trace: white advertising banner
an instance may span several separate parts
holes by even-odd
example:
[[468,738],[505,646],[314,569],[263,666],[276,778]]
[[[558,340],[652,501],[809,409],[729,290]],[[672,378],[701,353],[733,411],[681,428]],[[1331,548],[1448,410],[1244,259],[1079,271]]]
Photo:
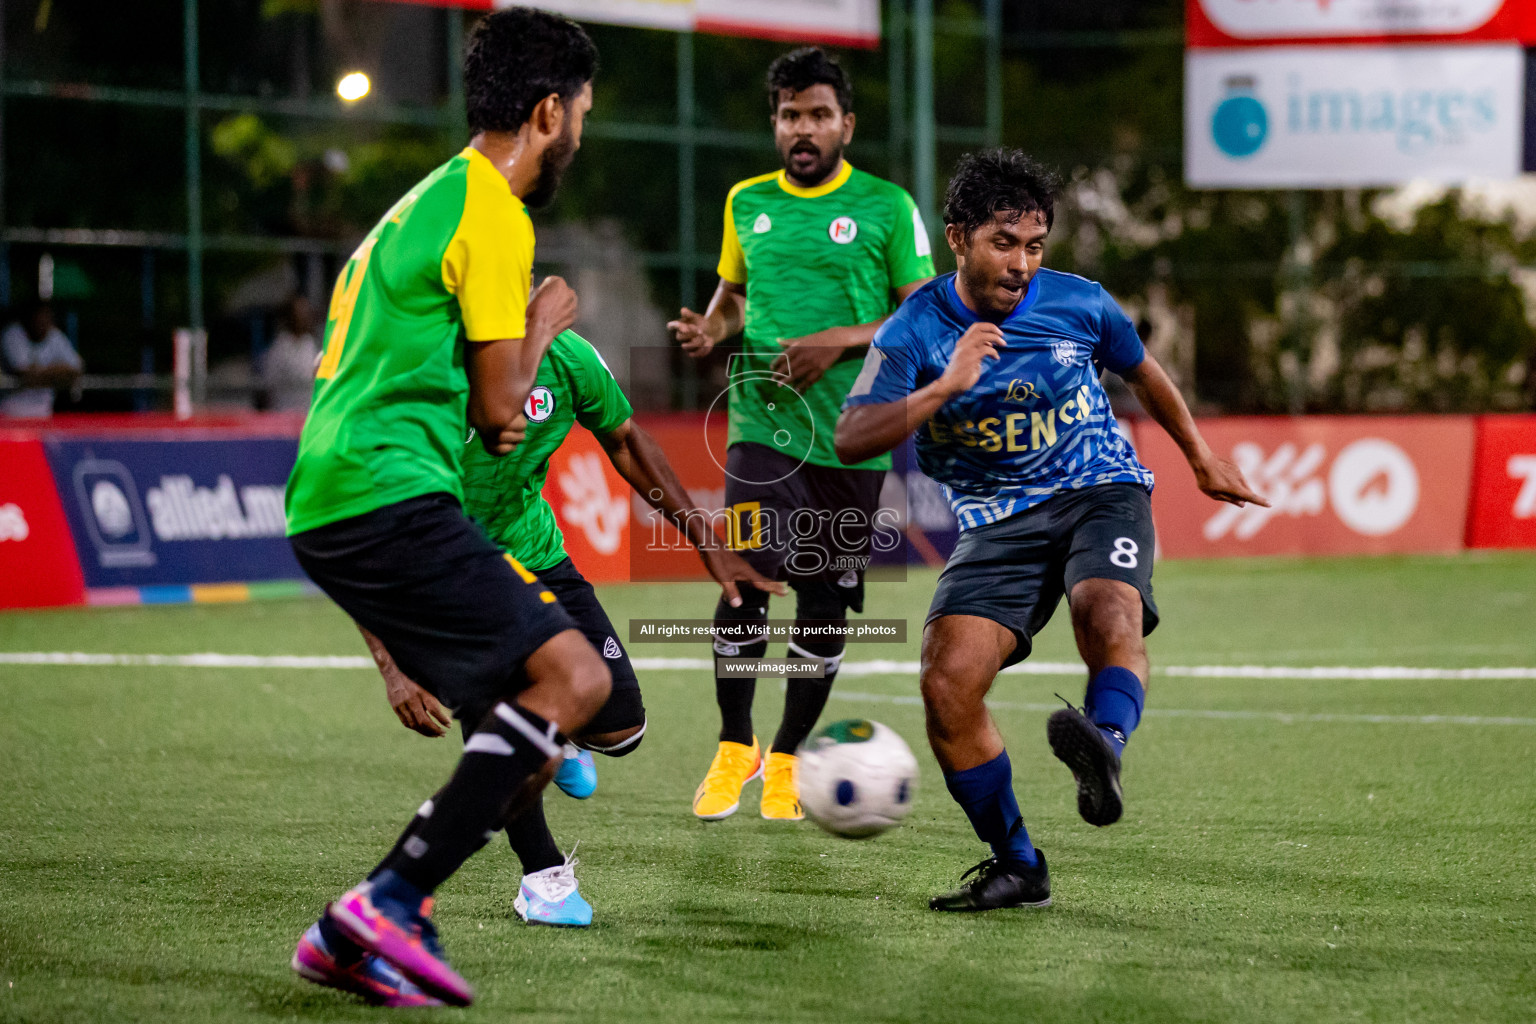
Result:
[[835,45],[874,47],[880,43],[880,0],[696,0],[696,29],[700,31],[788,40],[814,40]]
[[1521,172],[1525,79],[1523,51],[1516,45],[1463,45],[1459,46],[1284,47],[1187,51],[1185,91],[1185,176],[1190,186],[1216,188],[1309,188],[1388,186],[1411,180],[1448,182],[1515,177]]
[[[574,20],[620,24],[684,31],[693,29],[695,0],[540,0],[532,5],[562,14]],[[519,0],[495,0],[496,8],[514,6]]]
[[[535,0],[536,6],[564,14],[573,19],[678,30],[689,30],[795,41],[813,41],[845,46],[874,47],[881,41],[880,0]],[[504,7],[527,0],[495,0],[495,6]]]
[[1266,39],[1296,37],[1346,37],[1407,35],[1451,35],[1475,32],[1499,13],[1506,0],[1281,0],[1199,0],[1200,7],[1217,29],[1237,39]]

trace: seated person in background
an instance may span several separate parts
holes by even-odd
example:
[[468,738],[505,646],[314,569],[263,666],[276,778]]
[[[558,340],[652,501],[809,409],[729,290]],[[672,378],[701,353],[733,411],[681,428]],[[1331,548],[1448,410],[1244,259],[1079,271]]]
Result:
[[22,308],[21,317],[0,335],[0,372],[18,379],[20,388],[7,394],[0,393],[0,415],[25,418],[46,418],[52,416],[55,389],[71,387],[80,374],[84,365],[68,337],[55,326],[51,304],[44,300],[35,300]]
[[297,295],[290,299],[280,316],[279,331],[262,357],[260,369],[260,384],[266,393],[267,409],[279,411],[309,409],[320,348],[315,337],[312,304],[303,296]]

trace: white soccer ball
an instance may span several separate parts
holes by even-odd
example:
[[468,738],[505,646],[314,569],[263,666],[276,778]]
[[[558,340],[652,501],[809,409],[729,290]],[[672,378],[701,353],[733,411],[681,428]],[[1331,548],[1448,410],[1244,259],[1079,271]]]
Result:
[[905,741],[893,730],[880,723],[857,719],[835,722],[818,731],[798,750],[800,803],[808,816],[826,831],[848,839],[870,838],[896,825],[909,813],[917,782],[917,761]]

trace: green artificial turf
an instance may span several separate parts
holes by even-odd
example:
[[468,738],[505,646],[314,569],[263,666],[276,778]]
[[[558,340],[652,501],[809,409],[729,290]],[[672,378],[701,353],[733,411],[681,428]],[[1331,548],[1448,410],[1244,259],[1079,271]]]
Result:
[[[714,749],[713,681],[704,671],[642,671],[651,728],[635,756],[599,763],[599,792],[583,804],[551,791],[548,817],[564,846],[580,838],[582,890],[597,910],[589,931],[527,928],[511,912],[520,872],[500,839],[444,887],[437,917],[453,962],[480,990],[473,1009],[405,1012],[468,1021],[784,1022],[1533,1021],[1536,1009],[1536,681],[1238,681],[1154,676],[1148,715],[1126,755],[1126,819],[1099,831],[1077,818],[1070,777],[1044,744],[1044,710],[1055,691],[1080,700],[1082,677],[1005,676],[993,691],[1028,827],[1052,865],[1053,908],[942,918],[925,901],[984,855],[925,749],[913,675],[846,676],[826,717],[872,716],[898,729],[918,751],[922,778],[913,815],[901,829],[861,844],[758,818],[755,783],[735,818],[709,826],[693,820],[688,803]],[[299,981],[286,966],[295,940],[324,904],[364,873],[454,764],[457,740],[428,741],[398,727],[370,671],[0,666],[0,1021],[360,1020],[386,1013]],[[1536,666],[1536,556],[1472,555],[1452,558],[1166,563],[1156,573],[1164,624],[1149,642],[1156,665]],[[363,655],[346,619],[321,599],[246,604],[0,614],[0,651]],[[911,621],[909,643],[852,647],[849,659],[912,659],[934,575],[915,571],[908,583],[871,585],[868,614]],[[611,617],[710,614],[708,586],[604,587]],[[1040,637],[1034,661],[1074,659],[1064,615]],[[772,733],[781,701],[778,682],[759,683],[759,732]],[[1523,718],[1515,724],[1362,720],[1365,715]],[[703,645],[631,645],[633,656],[708,657]]]

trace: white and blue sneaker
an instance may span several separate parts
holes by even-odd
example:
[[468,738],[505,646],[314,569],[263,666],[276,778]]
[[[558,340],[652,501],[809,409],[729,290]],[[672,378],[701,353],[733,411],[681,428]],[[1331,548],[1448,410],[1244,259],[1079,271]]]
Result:
[[592,908],[580,894],[574,868],[579,862],[574,856],[574,849],[562,864],[523,876],[514,907],[519,916],[527,923],[563,927],[588,927],[592,920]]
[[577,748],[574,744],[567,743],[564,747],[564,759],[554,778],[554,784],[563,792],[574,799],[587,799],[594,793],[597,786],[597,775],[593,756],[591,752]]

